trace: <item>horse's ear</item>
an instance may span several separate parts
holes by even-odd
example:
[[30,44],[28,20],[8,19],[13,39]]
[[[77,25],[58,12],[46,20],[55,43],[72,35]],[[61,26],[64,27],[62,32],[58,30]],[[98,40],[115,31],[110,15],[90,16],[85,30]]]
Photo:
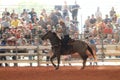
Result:
[[53,32],[54,35],[57,35],[55,34],[57,33]]

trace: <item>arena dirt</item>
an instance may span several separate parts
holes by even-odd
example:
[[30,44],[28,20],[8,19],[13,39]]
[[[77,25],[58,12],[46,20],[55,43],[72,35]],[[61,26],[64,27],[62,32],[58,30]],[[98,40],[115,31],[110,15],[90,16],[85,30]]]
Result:
[[92,66],[87,67],[83,70],[81,70],[79,66],[61,66],[59,70],[53,70],[55,69],[51,66],[47,66],[49,67],[0,67],[0,80],[120,80],[120,66],[100,66],[90,67]]

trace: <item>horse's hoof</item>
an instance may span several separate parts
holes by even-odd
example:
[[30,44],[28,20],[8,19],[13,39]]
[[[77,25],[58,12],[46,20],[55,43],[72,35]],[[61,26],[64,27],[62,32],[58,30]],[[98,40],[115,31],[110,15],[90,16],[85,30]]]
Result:
[[80,69],[83,70],[85,68],[83,67]]
[[95,63],[97,65],[98,65],[96,61]]
[[58,70],[58,68],[55,68],[55,70]]
[[89,65],[90,65],[91,67],[92,63],[91,61]]
[[69,65],[70,66],[72,66],[70,62]]
[[56,67],[55,70],[58,70],[60,68]]
[[46,66],[49,66],[49,64],[46,64]]
[[54,65],[52,66],[56,67],[58,66]]

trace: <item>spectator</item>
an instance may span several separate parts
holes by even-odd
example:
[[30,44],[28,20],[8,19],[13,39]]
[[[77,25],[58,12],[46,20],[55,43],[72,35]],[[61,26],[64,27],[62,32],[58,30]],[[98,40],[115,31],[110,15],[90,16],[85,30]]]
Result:
[[[2,46],[6,46],[7,43],[6,38],[4,38],[1,40],[1,44],[0,45]],[[0,60],[7,60],[7,56],[0,56]],[[4,53],[5,54],[7,50],[5,49],[0,49],[0,53]],[[9,66],[9,64],[7,63],[5,63],[5,66]],[[1,62],[0,65],[1,66],[3,66]],[[4,35],[3,34],[3,36],[4,36]]]
[[37,14],[34,10],[34,8],[32,8],[30,12],[29,12],[32,23],[34,23],[34,17],[33,19],[34,15],[36,18]]
[[57,9],[55,9],[55,14],[58,18],[58,20],[61,20],[62,19],[62,15],[60,11]]
[[7,28],[8,30],[11,24],[10,23],[11,21],[9,16],[6,17],[6,18],[2,20],[1,25],[1,26],[4,30],[4,32]]
[[46,21],[46,25],[50,25],[53,26],[54,24],[53,19],[52,21],[50,16],[48,16]]
[[65,24],[68,29],[70,28],[70,24],[73,22],[70,21],[70,17],[68,16],[66,16],[65,19]]
[[18,14],[16,14],[14,9],[13,9],[11,14],[10,15],[11,19],[15,19],[13,18]]
[[75,32],[73,36],[74,41],[75,40],[79,40],[79,36],[80,36],[78,32]]
[[52,10],[50,14],[50,17],[53,22],[53,25],[55,28],[58,23],[58,18],[54,11]]
[[44,9],[43,8],[40,14],[41,16],[45,16],[46,14],[46,10]]
[[110,16],[111,20],[116,13],[116,10],[115,12],[114,7],[112,7],[109,13],[110,13]]
[[31,30],[27,29],[26,30],[24,34],[24,37],[27,41],[28,42],[32,39],[32,35]]
[[120,24],[120,17],[118,17],[116,22],[119,26]]
[[22,33],[21,35],[20,33],[20,37],[17,41],[17,45],[26,45],[27,41]]
[[70,11],[72,14],[72,20],[76,20],[75,19],[77,20],[78,15],[78,11],[80,8],[81,7],[77,4],[76,0],[75,1],[75,3],[72,7]]
[[70,25],[69,31],[69,35],[70,33],[73,37],[75,33],[79,33],[79,30],[77,25],[72,23]]
[[104,21],[106,25],[107,23],[112,21],[108,16],[106,13]]
[[35,25],[37,25],[39,20],[37,17],[38,16],[34,14],[32,18],[32,23]]
[[2,16],[2,20],[11,15],[10,14],[10,13],[6,7],[4,12],[3,10]]
[[95,16],[98,22],[102,20],[102,14],[99,7],[97,7],[97,11],[95,12]]
[[113,29],[109,26],[111,25],[107,25],[105,29],[104,28],[104,33],[107,34],[112,34],[113,33]]
[[13,28],[17,28],[20,23],[21,23],[19,19],[18,20],[18,16],[15,16],[13,20],[11,21],[11,25]]
[[89,41],[91,45],[95,45],[95,43],[94,36],[90,35],[89,37]]
[[91,27],[95,26],[96,21],[97,21],[95,17],[94,18],[94,14],[92,14],[90,20]]
[[84,27],[87,28],[85,27],[90,27],[91,23],[90,25],[90,17],[89,15],[85,21],[85,23]]
[[64,4],[62,8],[62,15],[64,20],[66,16],[69,16],[69,11],[68,13],[69,9],[66,1],[64,1]]
[[21,14],[21,16],[22,20],[26,23],[24,24],[27,24],[31,21],[30,14],[29,15],[27,11],[23,11]]
[[38,25],[46,29],[46,21],[45,23],[44,18],[41,14],[40,17],[40,18],[38,22]]

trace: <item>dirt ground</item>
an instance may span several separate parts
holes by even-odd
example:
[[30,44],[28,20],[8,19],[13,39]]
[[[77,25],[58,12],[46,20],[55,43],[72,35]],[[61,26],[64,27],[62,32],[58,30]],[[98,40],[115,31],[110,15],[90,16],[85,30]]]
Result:
[[79,66],[61,66],[59,70],[53,70],[55,69],[51,66],[47,67],[42,67],[42,66],[40,67],[0,67],[0,80],[120,80],[120,66],[100,66],[90,67],[90,66],[85,68],[84,70],[81,70]]

